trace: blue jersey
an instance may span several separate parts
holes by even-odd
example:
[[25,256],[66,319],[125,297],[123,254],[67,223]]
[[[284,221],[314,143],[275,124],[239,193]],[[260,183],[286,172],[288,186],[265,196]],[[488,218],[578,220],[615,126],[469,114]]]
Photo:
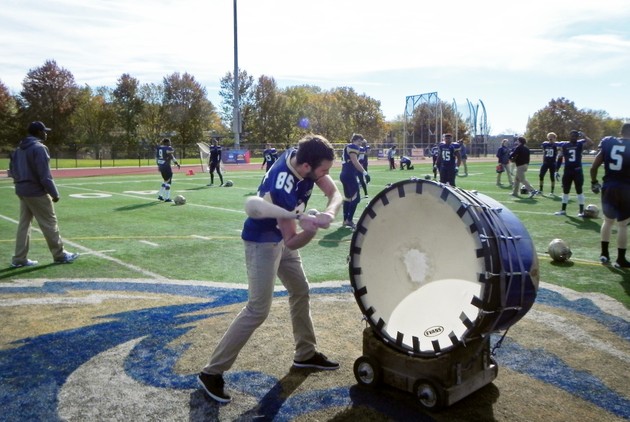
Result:
[[[289,211],[304,211],[313,189],[314,181],[310,179],[303,179],[291,165],[290,160],[296,153],[296,148],[290,148],[281,155],[277,161],[265,175],[258,189],[258,196],[263,197],[269,194],[273,203]],[[282,235],[277,225],[277,219],[273,218],[261,219],[246,218],[241,236],[243,240],[262,243],[267,242],[275,243],[282,240]]]
[[411,161],[409,157],[404,156],[400,158],[400,161],[401,165],[411,164]]
[[605,171],[603,179],[603,187],[617,187],[623,185],[627,186],[630,185],[630,139],[611,137],[604,137],[600,143],[601,153],[604,159],[603,163]]
[[364,168],[367,167],[368,157],[370,147],[371,146],[367,145],[365,146],[361,146],[359,149],[359,154],[358,158],[359,162]]
[[455,143],[448,144],[444,143],[440,143],[438,146],[438,163],[441,168],[450,169],[454,169],[457,164],[456,154],[460,148],[459,144]]
[[214,145],[210,146],[210,151],[209,162],[212,163],[216,164],[220,162],[221,160],[221,153],[222,149],[221,146],[217,145]]
[[278,154],[276,148],[268,148],[264,150],[263,154],[264,160],[268,168],[277,160],[278,156]]
[[558,152],[558,144],[546,141],[542,143],[543,158],[543,162],[549,164],[555,164],[557,158]]
[[351,154],[356,154],[358,159],[360,152],[360,147],[354,143],[350,143],[345,146],[342,155],[342,165],[341,174],[347,175],[350,174],[358,175],[359,171],[355,167],[351,159]]
[[156,162],[159,168],[170,167],[170,163],[173,158],[174,149],[170,146],[166,145],[160,145],[156,150]]
[[565,166],[565,171],[571,171],[581,169],[582,165],[582,161],[583,147],[586,142],[583,138],[574,143],[569,141],[564,142],[560,143],[560,146],[564,160]]

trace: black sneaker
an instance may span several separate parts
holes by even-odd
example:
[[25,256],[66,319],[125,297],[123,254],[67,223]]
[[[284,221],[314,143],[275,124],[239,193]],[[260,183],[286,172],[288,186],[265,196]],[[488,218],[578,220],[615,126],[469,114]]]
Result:
[[618,257],[614,265],[617,268],[630,268],[630,262],[625,259],[620,259]]
[[301,368],[314,368],[326,370],[335,370],[339,368],[339,363],[330,360],[323,354],[319,352],[315,352],[314,356],[309,359],[302,361],[294,361],[293,366]]
[[201,372],[198,376],[198,383],[205,391],[210,397],[218,402],[223,403],[229,403],[231,400],[231,396],[224,391],[224,381],[222,375],[218,374],[216,375],[212,375]]

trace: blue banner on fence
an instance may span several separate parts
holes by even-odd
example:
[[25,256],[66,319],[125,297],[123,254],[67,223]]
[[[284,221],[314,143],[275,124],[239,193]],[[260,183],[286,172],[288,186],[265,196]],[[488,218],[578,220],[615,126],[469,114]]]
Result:
[[248,163],[250,162],[250,152],[247,150],[228,150],[226,151],[222,151],[222,161],[227,164],[231,164]]

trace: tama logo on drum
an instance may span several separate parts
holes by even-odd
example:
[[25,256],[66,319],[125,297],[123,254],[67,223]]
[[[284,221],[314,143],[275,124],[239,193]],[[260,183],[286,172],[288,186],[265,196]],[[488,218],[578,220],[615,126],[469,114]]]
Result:
[[439,335],[443,333],[445,329],[441,326],[433,326],[424,331],[424,336],[427,337],[434,337]]

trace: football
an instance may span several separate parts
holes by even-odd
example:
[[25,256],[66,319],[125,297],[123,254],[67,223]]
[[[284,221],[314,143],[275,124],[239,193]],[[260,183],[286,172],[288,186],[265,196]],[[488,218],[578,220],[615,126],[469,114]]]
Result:
[[424,179],[427,180],[431,180],[432,177],[431,176],[427,174],[427,175],[424,176]]
[[585,207],[584,212],[584,216],[588,218],[598,218],[599,214],[599,208],[594,204],[589,204]]
[[183,205],[186,203],[186,199],[185,197],[181,195],[177,195],[174,199],[174,203],[177,205]]
[[572,253],[569,246],[567,242],[566,242],[561,239],[553,239],[550,243],[548,247],[548,253],[554,262],[565,262],[571,257]]
[[224,184],[224,187],[231,187],[233,186],[233,182],[231,180],[227,180]]

